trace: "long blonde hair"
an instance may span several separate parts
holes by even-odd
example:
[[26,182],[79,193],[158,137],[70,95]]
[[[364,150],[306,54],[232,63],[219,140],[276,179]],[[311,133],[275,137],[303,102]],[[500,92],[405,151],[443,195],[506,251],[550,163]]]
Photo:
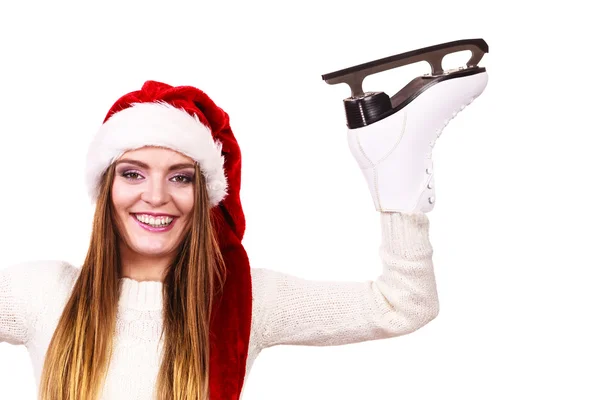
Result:
[[[111,198],[111,190],[115,173],[113,163],[104,174],[94,216],[90,245],[87,255],[48,348],[41,377],[39,400],[94,400],[99,398],[111,359],[120,288],[119,232]],[[226,272],[213,227],[204,177],[196,164],[194,184],[195,198],[191,221],[181,245],[179,254],[166,273],[163,282],[163,320],[164,350],[155,388],[157,400],[207,400],[209,393],[209,323],[215,294],[223,289]]]

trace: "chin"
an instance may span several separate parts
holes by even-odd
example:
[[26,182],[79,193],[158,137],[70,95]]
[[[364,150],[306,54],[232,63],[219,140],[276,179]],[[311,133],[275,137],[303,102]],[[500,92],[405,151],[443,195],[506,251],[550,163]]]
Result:
[[133,229],[133,232],[129,230],[127,240],[128,246],[132,251],[141,255],[154,256],[165,256],[173,253],[177,248],[179,243],[182,239],[182,235],[181,232],[172,231],[165,234],[161,234],[141,232],[137,232],[137,229]]
[[158,257],[172,255],[177,249],[177,244],[179,241],[174,238],[158,238],[144,237],[144,235],[129,235],[126,241],[128,248],[133,252],[139,255],[151,257]]
[[160,256],[166,256],[172,254],[176,250],[176,246],[171,244],[155,243],[149,243],[145,242],[141,243],[136,243],[135,240],[132,247],[131,245],[132,250],[138,254],[143,255],[155,257]]

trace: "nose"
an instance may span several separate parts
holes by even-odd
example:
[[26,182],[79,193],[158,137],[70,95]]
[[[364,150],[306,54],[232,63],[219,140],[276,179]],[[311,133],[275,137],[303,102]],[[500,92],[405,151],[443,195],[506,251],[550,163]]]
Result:
[[142,200],[154,207],[158,207],[168,202],[169,195],[166,188],[164,183],[159,179],[149,179],[148,183],[145,188],[141,195]]

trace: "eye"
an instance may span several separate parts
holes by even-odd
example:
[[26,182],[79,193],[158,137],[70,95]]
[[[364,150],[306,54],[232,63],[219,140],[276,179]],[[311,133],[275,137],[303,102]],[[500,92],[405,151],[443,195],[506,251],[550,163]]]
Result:
[[120,175],[129,180],[137,180],[142,178],[142,177],[138,172],[132,171],[125,171]]
[[191,183],[192,181],[192,177],[189,176],[184,174],[180,174],[173,177],[171,180],[177,183],[184,183],[182,184]]

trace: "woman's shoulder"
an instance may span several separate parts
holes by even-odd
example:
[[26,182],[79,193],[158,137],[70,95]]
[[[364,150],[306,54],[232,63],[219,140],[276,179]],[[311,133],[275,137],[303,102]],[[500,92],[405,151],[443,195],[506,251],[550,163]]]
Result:
[[13,292],[16,293],[22,292],[37,293],[46,289],[55,290],[63,287],[68,290],[72,287],[79,273],[80,269],[65,261],[55,260],[31,260],[13,264],[0,270],[0,280],[11,286]]
[[31,340],[38,331],[46,335],[48,326],[55,326],[49,322],[55,320],[59,315],[79,273],[79,269],[64,261],[40,260],[38,261],[28,261],[10,265],[0,269],[0,342],[5,341],[14,344],[25,344]]

